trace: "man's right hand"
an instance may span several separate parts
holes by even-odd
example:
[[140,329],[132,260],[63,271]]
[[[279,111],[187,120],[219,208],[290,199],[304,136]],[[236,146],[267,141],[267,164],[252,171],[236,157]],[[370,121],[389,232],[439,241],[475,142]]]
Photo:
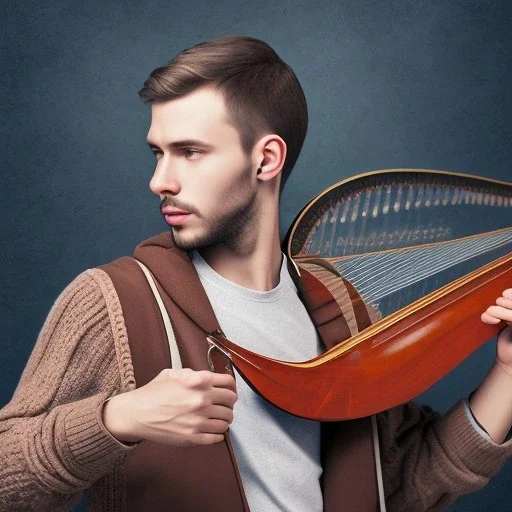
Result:
[[222,441],[225,433],[233,419],[233,407],[237,399],[235,381],[232,375],[186,369],[164,369],[152,381],[137,389],[114,396],[103,405],[103,421],[106,428],[115,438],[122,442],[132,442],[144,439],[176,446],[208,445]]

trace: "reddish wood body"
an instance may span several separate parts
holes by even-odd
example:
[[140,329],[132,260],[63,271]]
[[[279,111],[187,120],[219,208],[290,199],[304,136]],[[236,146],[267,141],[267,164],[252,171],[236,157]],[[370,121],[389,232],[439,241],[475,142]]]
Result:
[[482,322],[480,316],[512,282],[512,256],[508,255],[494,263],[492,269],[431,302],[412,309],[410,313],[390,322],[397,314],[385,318],[356,336],[364,335],[371,329],[377,329],[373,335],[339,355],[341,347],[354,341],[352,337],[316,358],[300,364],[273,360],[249,351],[224,338],[216,336],[216,345],[225,353],[253,389],[276,406],[294,415],[321,421],[353,419],[373,414],[406,402],[416,397],[445,375],[480,346],[495,335],[503,325],[491,326]]

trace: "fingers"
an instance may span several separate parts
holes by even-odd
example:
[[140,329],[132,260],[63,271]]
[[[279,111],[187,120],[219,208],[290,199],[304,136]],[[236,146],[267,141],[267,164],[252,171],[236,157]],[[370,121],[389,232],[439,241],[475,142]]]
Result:
[[184,383],[188,388],[195,389],[207,389],[211,387],[226,388],[236,392],[236,383],[234,377],[229,374],[222,374],[204,370],[196,371],[188,368],[180,369],[173,369],[167,368],[162,370],[154,380],[158,381],[174,379],[178,379]]
[[209,419],[222,420],[224,423],[231,424],[233,420],[234,415],[233,414],[233,409],[226,407],[214,405],[204,408],[204,414],[205,418]]
[[211,406],[204,409],[204,414],[205,418],[198,427],[201,433],[222,434],[226,432],[233,420],[233,410],[229,408],[220,406]]
[[204,422],[201,427],[202,433],[223,434],[227,431],[229,427],[229,423],[225,421],[221,420],[213,419],[209,419]]
[[505,290],[504,291],[502,295],[506,298],[511,299],[512,299],[512,288],[510,288]]
[[507,298],[504,296],[497,298],[496,303],[499,306],[503,306],[501,307],[507,308],[512,310],[512,298]]
[[188,446],[203,445],[209,445],[218,443],[224,441],[224,435],[222,434],[203,433],[196,436],[191,441]]
[[493,325],[493,324],[497,324],[501,321],[500,319],[495,317],[489,313],[487,311],[491,308],[487,308],[489,309],[481,315],[481,320],[485,323]]
[[491,306],[481,315],[481,319],[484,323],[493,324],[497,324],[501,321],[505,321],[512,324],[512,287],[503,291],[502,296],[496,299],[496,305]]
[[[235,383],[233,376],[226,374],[218,374],[207,371],[194,371],[189,369],[175,370],[166,369],[162,371],[159,376],[161,380],[168,378],[174,379],[180,382],[183,390],[179,396],[181,397],[181,402],[178,401],[178,395],[174,394],[171,399],[176,406],[179,403],[184,404],[189,404],[185,407],[189,410],[194,410],[202,415],[204,409],[213,406],[217,406],[232,410],[238,398],[236,391],[234,391]],[[163,382],[161,385],[168,389],[169,384]]]
[[232,409],[238,398],[237,394],[230,389],[214,388],[208,394],[212,404],[228,407]]
[[226,407],[216,405],[205,407],[200,413],[203,418],[194,417],[190,417],[188,421],[188,426],[182,437],[183,446],[205,445],[218,443],[224,441],[224,436],[233,420],[233,410]]
[[207,371],[199,371],[197,373],[201,380],[203,384],[218,388],[225,388],[230,389],[234,392],[236,392],[236,385],[235,380],[233,376],[229,374],[224,374]]
[[[229,374],[223,374],[211,372],[206,370],[196,371],[188,369],[178,370],[176,371],[181,372],[178,377],[185,381],[189,387],[199,389],[206,389],[210,387],[227,388],[235,392],[236,388],[235,380],[233,376]],[[176,378],[174,373],[172,377]]]
[[233,408],[237,398],[234,376],[227,374],[219,374],[204,370],[200,371],[189,369],[168,369],[163,370],[150,382],[130,392],[137,394],[138,403],[143,405],[135,409],[135,415],[143,433],[138,437],[177,446],[191,446],[199,444],[211,444],[223,441],[225,433],[233,420]]
[[[503,320],[507,322],[512,322],[512,310],[501,306],[490,306],[484,314],[495,320],[491,323],[499,323],[500,320]],[[482,317],[483,322],[484,321]]]
[[173,369],[164,369],[160,373],[154,380],[159,382],[159,389],[168,394],[164,400],[171,402],[175,405],[182,404],[180,405],[188,404],[188,409],[192,409],[199,410],[211,405],[218,405],[232,408],[237,400],[237,395],[234,377],[229,374],[219,374],[208,371],[196,371],[189,369],[171,370]]
[[232,375],[228,374],[213,373],[213,380],[212,385],[216,387],[226,388],[231,390],[236,393],[236,384],[235,379]]

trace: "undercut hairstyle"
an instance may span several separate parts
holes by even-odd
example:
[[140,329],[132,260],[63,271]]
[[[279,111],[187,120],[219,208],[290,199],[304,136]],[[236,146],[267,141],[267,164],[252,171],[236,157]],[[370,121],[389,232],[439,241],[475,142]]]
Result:
[[269,45],[261,40],[245,36],[223,36],[194,46],[181,52],[166,65],[156,69],[149,75],[138,95],[146,102],[163,102],[181,97],[203,86],[210,86],[222,93],[230,122],[238,131],[243,151],[249,156],[257,140],[267,134],[276,133],[286,142],[287,152],[281,175],[280,192],[298,158],[307,132],[308,116],[305,95],[295,74],[289,65],[285,63]]

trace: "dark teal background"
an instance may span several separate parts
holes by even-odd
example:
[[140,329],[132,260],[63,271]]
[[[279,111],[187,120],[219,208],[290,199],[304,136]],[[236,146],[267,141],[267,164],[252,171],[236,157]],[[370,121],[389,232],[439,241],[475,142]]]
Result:
[[[181,1],[82,2],[77,1],[1,2],[0,33],[1,190],[2,196],[1,277],[0,406],[9,401],[48,312],[60,292],[79,272],[131,252],[139,241],[167,229],[159,213],[159,199],[148,190],[154,160],[145,142],[150,109],[139,100],[137,92],[150,72],[187,47],[219,35],[244,34],[266,40],[295,71],[307,96],[311,124],[303,150],[282,197],[282,235],[302,206],[319,191],[345,177],[368,170],[404,167],[452,170],[512,181],[511,93],[511,8],[504,2],[416,1],[259,1],[251,4],[222,0],[213,3]],[[442,412],[476,387],[492,364],[496,344],[491,341],[421,398]],[[512,498],[512,466],[510,462],[485,490],[458,500],[452,511],[511,511]]]

